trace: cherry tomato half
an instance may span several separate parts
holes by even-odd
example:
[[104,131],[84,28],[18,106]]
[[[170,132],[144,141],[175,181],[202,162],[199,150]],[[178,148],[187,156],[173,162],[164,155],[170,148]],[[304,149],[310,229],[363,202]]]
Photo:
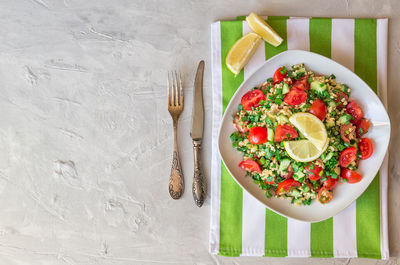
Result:
[[289,92],[285,95],[284,100],[285,103],[292,106],[299,105],[306,101],[307,97],[307,93],[303,90],[295,88],[291,88]]
[[373,147],[372,143],[370,139],[365,137],[366,138],[362,138],[358,146],[361,153],[361,156],[363,160],[367,159],[372,156],[373,151]]
[[260,106],[258,104],[261,100],[265,100],[265,96],[261,89],[256,89],[249,91],[241,97],[241,103],[243,107],[244,110],[252,110],[252,107],[256,107]]
[[330,176],[327,176],[327,180],[324,181],[323,184],[324,187],[329,190],[332,190],[337,186],[338,182],[338,178],[334,179]]
[[275,134],[275,139],[273,139],[277,142],[281,142],[282,140],[289,139],[294,139],[298,137],[298,133],[297,132],[292,126],[288,125],[283,125],[279,124],[276,129]]
[[239,117],[237,114],[234,119],[234,123],[238,131],[242,133],[242,134],[248,131],[248,129],[246,125],[247,122],[243,122],[244,126],[241,126],[239,122],[241,121],[239,121]]
[[364,117],[364,114],[362,110],[358,104],[353,100],[354,101],[349,102],[349,103],[346,107],[346,112],[352,116],[354,118],[350,121],[353,123],[356,123]]
[[359,182],[362,178],[362,176],[356,172],[353,171],[345,168],[342,168],[341,175],[342,178],[347,180],[348,183],[355,183]]
[[339,165],[345,168],[351,164],[352,162],[356,160],[356,156],[357,150],[355,147],[348,147],[342,151],[339,157]]
[[340,92],[337,94],[337,98],[334,100],[338,103],[338,102],[342,102],[337,105],[337,107],[339,110],[343,108],[343,104],[342,99],[344,98],[346,102],[348,101],[348,97],[346,93],[342,92]]
[[[274,83],[278,83],[282,81],[283,81],[283,79],[287,76],[287,71],[288,70],[282,70],[282,67],[278,68],[275,72],[273,77],[273,81]],[[283,73],[282,75],[282,71],[283,72],[285,73]],[[286,72],[284,72],[284,71],[286,71]]]
[[298,80],[294,82],[293,87],[294,88],[306,91],[309,90],[310,85],[308,81],[308,76],[303,76],[305,77],[302,77]]
[[356,127],[356,131],[357,137],[360,137],[366,133],[367,133],[369,129],[371,124],[369,120],[364,118],[361,119],[361,120],[357,122]]
[[326,105],[322,100],[318,99],[316,99],[313,103],[309,111],[309,112],[317,117],[322,121],[325,119],[327,113],[327,109]]
[[277,194],[275,195],[280,195],[284,193],[289,192],[292,188],[301,186],[300,182],[293,180],[295,179],[290,178],[285,180],[279,184],[275,193]]
[[310,162],[306,168],[305,167],[306,175],[310,180],[315,181],[319,180],[323,175],[323,168],[315,164]]
[[329,202],[333,199],[333,195],[331,191],[330,191],[325,187],[323,187],[319,190],[318,195],[318,199],[320,203],[325,204]]
[[261,127],[251,127],[249,131],[248,139],[251,144],[262,144],[268,141],[268,133],[267,128]]
[[252,172],[254,171],[258,173],[261,173],[261,169],[259,164],[253,160],[251,159],[248,159],[241,161],[238,166],[241,168],[246,170],[247,171]]

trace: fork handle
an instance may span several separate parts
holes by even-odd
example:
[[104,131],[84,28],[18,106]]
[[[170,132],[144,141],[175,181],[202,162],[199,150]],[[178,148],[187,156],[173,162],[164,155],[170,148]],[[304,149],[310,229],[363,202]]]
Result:
[[169,190],[170,196],[174,199],[179,199],[182,195],[184,191],[184,180],[183,173],[181,167],[180,162],[177,145],[177,121],[174,120],[173,124],[174,132],[174,148],[172,165],[169,183]]
[[192,191],[194,199],[195,202],[198,207],[202,206],[204,202],[206,194],[206,183],[203,176],[202,170],[200,164],[200,158],[201,140],[193,140],[194,160],[194,175],[192,187]]

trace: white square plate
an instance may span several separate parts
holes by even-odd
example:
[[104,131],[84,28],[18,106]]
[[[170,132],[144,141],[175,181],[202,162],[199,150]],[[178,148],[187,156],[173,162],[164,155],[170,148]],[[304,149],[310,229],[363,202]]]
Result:
[[[268,60],[245,81],[241,85],[233,96],[225,112],[222,120],[218,138],[218,146],[223,162],[230,173],[239,185],[271,210],[284,216],[303,221],[316,222],[332,217],[347,207],[363,193],[375,177],[382,163],[388,147],[390,136],[390,121],[387,113],[382,103],[369,86],[360,78],[347,68],[328,58],[311,52],[296,50],[290,50],[279,54]],[[338,82],[348,85],[352,90],[350,99],[355,99],[365,113],[365,117],[371,121],[372,125],[366,136],[373,140],[374,154],[367,160],[361,162],[358,171],[363,177],[359,183],[354,184],[340,183],[334,191],[334,198],[330,203],[323,205],[315,201],[309,206],[296,206],[290,203],[290,199],[267,198],[264,191],[255,184],[251,177],[245,177],[245,171],[239,168],[238,164],[242,159],[242,155],[232,147],[230,136],[235,130],[232,120],[232,115],[236,113],[242,97],[249,90],[264,83],[267,78],[271,77],[276,69],[284,65],[288,67],[300,63],[304,63],[306,68],[314,72],[328,76],[334,74]]]

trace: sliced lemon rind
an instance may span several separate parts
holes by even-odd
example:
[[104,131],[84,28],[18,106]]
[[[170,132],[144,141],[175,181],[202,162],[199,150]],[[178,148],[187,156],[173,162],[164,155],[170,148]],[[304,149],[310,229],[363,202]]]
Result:
[[[286,151],[291,158],[298,162],[309,162],[313,161],[317,159],[324,153],[328,146],[329,140],[328,138],[322,149],[318,150],[312,142],[308,140],[288,141],[284,141],[284,146]],[[308,148],[308,150],[307,151],[303,149],[299,151],[298,149],[296,152],[295,148]],[[303,154],[307,154],[309,155],[300,156],[298,155],[302,153],[303,150]],[[314,150],[310,150],[310,148],[316,149]],[[313,153],[309,151],[314,151],[314,153]]]
[[258,34],[267,42],[276,47],[280,45],[283,41],[283,40],[266,21],[261,18],[256,14],[253,12],[245,18],[249,26],[254,32]]
[[230,71],[236,75],[239,74],[242,69],[247,63],[251,57],[254,53],[256,49],[261,42],[262,38],[257,33],[250,32],[241,37],[239,40],[237,40],[228,53],[225,61],[226,65]]
[[301,112],[302,113],[297,113],[291,116],[289,120],[302,134],[316,146],[319,150],[323,149],[327,139],[327,133],[324,125],[321,120],[320,120],[315,116],[309,113],[305,113]]

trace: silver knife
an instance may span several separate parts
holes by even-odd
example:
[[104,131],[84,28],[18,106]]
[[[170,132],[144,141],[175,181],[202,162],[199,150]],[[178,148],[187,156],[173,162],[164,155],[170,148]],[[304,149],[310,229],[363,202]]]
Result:
[[194,175],[192,187],[192,191],[195,203],[200,208],[203,204],[205,199],[206,193],[206,181],[203,176],[202,170],[200,164],[200,154],[201,144],[203,136],[204,118],[203,93],[203,83],[204,61],[200,61],[197,72],[194,84],[193,102],[192,123],[190,135],[193,141],[194,159]]

